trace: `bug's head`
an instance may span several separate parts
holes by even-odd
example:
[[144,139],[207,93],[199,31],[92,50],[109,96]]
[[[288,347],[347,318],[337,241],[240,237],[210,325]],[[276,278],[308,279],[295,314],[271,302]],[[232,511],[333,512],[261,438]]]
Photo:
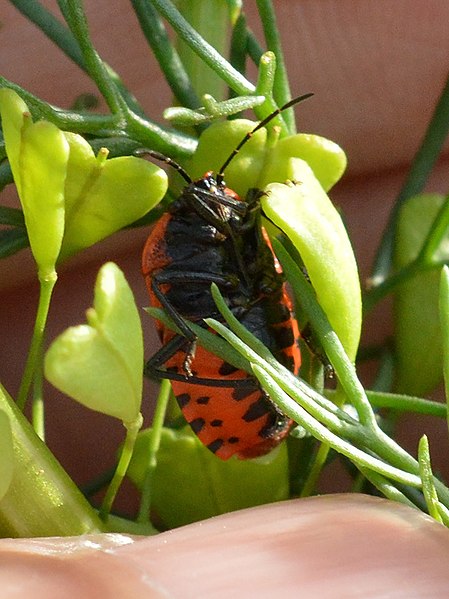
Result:
[[195,207],[205,212],[207,211],[221,221],[226,222],[234,218],[238,219],[246,213],[247,209],[246,203],[241,201],[236,192],[226,187],[223,181],[218,182],[213,172],[209,171],[201,178],[193,182],[186,190],[190,197],[195,197]]

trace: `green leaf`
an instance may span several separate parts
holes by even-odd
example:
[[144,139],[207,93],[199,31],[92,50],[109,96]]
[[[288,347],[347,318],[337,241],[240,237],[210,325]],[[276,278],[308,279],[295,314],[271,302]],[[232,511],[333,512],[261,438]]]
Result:
[[309,165],[301,159],[291,158],[288,179],[298,182],[287,185],[278,183],[269,184],[264,190],[267,194],[262,199],[262,207],[268,218],[286,234],[301,255],[320,304],[343,345],[350,359],[354,361],[359,341],[361,326],[361,294],[357,266],[350,242],[340,216],[324,191]]
[[8,490],[12,480],[14,471],[14,457],[12,433],[8,415],[4,411],[0,409],[0,479],[0,500],[2,499]]
[[[275,144],[268,142],[266,129],[262,129],[252,135],[226,169],[225,178],[227,185],[234,190],[243,198],[249,189],[254,187],[263,188],[271,182],[283,183],[292,178],[291,158],[300,158],[307,162],[325,191],[329,190],[341,177],[346,167],[347,160],[343,151],[337,144],[320,136],[308,134],[298,134],[277,140]],[[213,124],[204,131],[200,137],[197,149],[190,161],[185,164],[185,168],[194,179],[202,176],[208,171],[217,172],[231,153],[243,139],[245,135],[253,130],[257,123],[242,118]]]
[[[438,385],[442,378],[442,344],[438,308],[440,271],[436,270],[418,273],[400,286],[394,296],[395,352],[396,356],[397,374],[395,390],[400,393],[422,396],[426,394]],[[443,196],[436,194],[422,194],[411,198],[404,203],[399,216],[395,249],[394,262],[396,270],[403,268],[416,258],[432,226],[434,220],[444,201]],[[445,237],[434,258],[438,260],[449,260],[449,232]]]
[[62,132],[52,123],[41,121],[33,124],[27,106],[15,92],[9,89],[0,89],[0,111],[7,152],[22,206],[32,252],[38,266],[40,277],[45,278],[53,276],[55,264],[60,250],[64,228],[64,186],[66,174],[69,147]]
[[345,170],[347,162],[346,156],[342,149],[335,143],[321,136],[302,133],[280,139],[269,156],[269,161],[267,167],[263,172],[262,177],[259,183],[262,188],[271,182],[279,182],[284,183],[290,176],[291,170],[289,158],[300,158],[308,163],[324,190],[328,191],[341,177]]
[[46,278],[52,274],[60,251],[64,229],[64,188],[69,151],[69,147],[62,132],[54,124],[44,121],[40,121],[29,126],[23,131],[20,158],[20,189],[19,193],[32,252],[42,278]]
[[87,407],[120,419],[125,422],[133,422],[139,415],[142,391],[143,342],[139,315],[132,293],[121,270],[114,263],[107,263],[99,271],[95,288],[94,307],[87,310],[87,324],[69,328],[52,343],[45,357],[45,375],[53,385]]
[[[205,172],[210,171],[217,172],[231,153],[242,140],[246,134],[256,126],[255,122],[244,119],[234,119],[236,120],[214,123],[205,130],[200,137],[197,149],[192,158],[185,164],[185,168],[193,179],[203,176]],[[260,129],[251,138],[242,148],[226,170],[225,175],[226,184],[244,198],[249,188],[258,187],[258,180],[265,161],[266,142],[267,134],[266,129]]]
[[103,149],[96,158],[90,145],[79,135],[65,132],[70,148],[65,194],[66,200],[66,226],[60,258],[61,260],[97,242],[142,217],[162,199],[167,189],[167,175],[162,169],[145,160],[130,156],[119,157],[106,160],[107,150]]
[[19,194],[20,194],[20,183],[19,160],[21,148],[21,143],[22,131],[25,127],[29,126],[32,122],[28,107],[16,92],[8,88],[0,88],[0,112],[2,123],[3,136],[7,144],[7,154]]
[[[152,499],[152,507],[165,526],[170,528],[201,520],[218,514],[288,498],[288,467],[287,448],[285,442],[267,456],[254,460],[240,460],[233,458],[225,462],[220,460],[204,447],[188,426],[180,430],[163,429],[160,448],[157,455],[157,465],[153,480]],[[133,458],[128,470],[128,475],[139,488],[142,484],[145,473],[151,429],[147,429],[139,434]]]

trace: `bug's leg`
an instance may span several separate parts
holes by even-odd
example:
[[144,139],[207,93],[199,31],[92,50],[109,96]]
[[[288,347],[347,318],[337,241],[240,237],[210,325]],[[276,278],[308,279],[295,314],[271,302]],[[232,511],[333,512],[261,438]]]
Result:
[[177,283],[215,283],[222,288],[233,289],[238,286],[238,280],[231,279],[218,274],[197,272],[170,271],[158,273],[152,279],[151,286],[154,293],[183,336],[188,342],[186,344],[185,357],[183,365],[184,371],[188,376],[192,376],[191,368],[191,364],[194,358],[196,349],[196,336],[194,332],[181,315],[167,298],[165,293],[161,290],[161,285]]
[[203,377],[191,376],[163,368],[164,364],[179,351],[184,349],[188,342],[182,335],[176,335],[169,341],[149,359],[144,368],[144,373],[148,378],[157,379],[165,379],[185,382],[186,383],[215,387],[244,388],[250,390],[255,390],[258,386],[255,380],[251,377],[240,379],[212,379]]

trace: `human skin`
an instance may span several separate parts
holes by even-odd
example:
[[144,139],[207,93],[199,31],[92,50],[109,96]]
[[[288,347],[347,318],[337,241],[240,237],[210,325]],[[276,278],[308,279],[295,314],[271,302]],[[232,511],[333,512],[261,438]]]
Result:
[[447,567],[449,536],[447,529],[416,510],[380,499],[358,495],[338,495],[288,501],[225,515],[149,538],[135,539],[121,535],[100,535],[72,538],[0,541],[0,584],[2,598],[65,599],[80,597],[154,598],[193,599],[204,597],[219,599],[233,597],[283,598],[318,597],[324,599],[357,597],[381,599],[447,598],[449,591],[449,574]]
[[[184,597],[189,579],[183,567],[198,580],[196,590],[212,578],[218,589],[231,590],[237,596],[263,596],[288,587],[295,597],[298,593],[337,597],[370,596],[367,589],[374,589],[372,597],[447,597],[449,588],[448,576],[440,560],[447,554],[448,532],[419,513],[393,504],[343,497],[293,502],[228,516],[114,550],[113,556],[85,549],[85,539],[73,540],[85,553],[70,554],[54,541],[54,552],[49,556],[47,541],[31,558],[24,541],[3,542],[0,564],[0,589],[17,582],[34,584],[32,596],[78,597],[80,579],[85,582],[84,598],[105,585],[120,590],[120,597],[137,596],[143,570],[173,596]],[[449,4],[444,0],[407,2],[331,0],[293,2],[283,0],[275,3],[286,51],[293,93],[314,92],[316,97],[296,109],[300,130],[319,133],[338,142],[347,152],[350,166],[343,181],[332,193],[332,199],[342,208],[364,280],[367,275],[388,215],[447,75]],[[2,51],[0,55],[0,73],[56,105],[68,106],[78,92],[92,90],[92,85],[8,4],[2,11]],[[102,55],[126,78],[126,82],[155,119],[171,99],[154,67],[148,67],[148,53],[138,33],[128,1],[116,0],[111,11],[110,0],[85,1],[94,37]],[[48,443],[73,477],[81,484],[106,469],[122,434],[120,428],[49,391]],[[66,327],[81,320],[92,299],[93,280],[102,262],[113,259],[124,269],[141,306],[147,303],[139,271],[139,255],[147,232],[122,233],[81,255],[61,270],[54,305],[64,307],[51,313],[48,335],[49,340]],[[0,378],[14,395],[17,389],[37,303],[33,262],[25,251],[0,265],[2,352]],[[444,422],[435,431],[431,446],[435,469],[444,469],[447,431]],[[365,338],[377,341],[388,335],[389,313],[377,313]],[[447,193],[447,162],[443,157],[432,176],[428,189]],[[171,569],[170,580],[159,583],[154,569],[158,563],[162,572],[164,558]],[[210,541],[221,537],[224,524],[233,530],[224,549]],[[251,555],[260,560],[256,567],[247,562],[249,534],[254,540],[250,547]],[[148,351],[155,341],[145,320]],[[409,431],[405,440],[415,449],[416,433]],[[262,539],[272,541],[273,551],[262,551]],[[175,538],[163,555],[159,543]],[[418,576],[426,572],[425,588],[418,586]],[[22,593],[9,596],[31,596],[29,586]],[[332,562],[337,555],[340,568],[331,568]],[[272,552],[282,555],[282,560],[273,560]],[[270,576],[250,576],[255,570]],[[55,563],[61,576],[55,582]],[[248,576],[237,576],[238,568]]]

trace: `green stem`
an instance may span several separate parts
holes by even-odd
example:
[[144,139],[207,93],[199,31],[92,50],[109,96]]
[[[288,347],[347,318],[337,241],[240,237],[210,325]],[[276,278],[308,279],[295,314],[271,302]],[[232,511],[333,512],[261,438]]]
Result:
[[365,391],[356,374],[355,368],[349,359],[338,337],[332,329],[326,315],[317,301],[312,287],[294,261],[280,242],[273,238],[272,242],[274,250],[286,273],[297,298],[300,298],[302,310],[312,324],[314,330],[318,337],[325,354],[328,358],[349,401],[356,409],[361,423],[373,430],[377,428],[375,416],[367,397]]
[[405,182],[397,198],[377,253],[371,277],[372,284],[376,286],[384,281],[390,272],[392,264],[397,221],[401,206],[408,198],[421,192],[434,165],[441,151],[449,130],[449,77],[443,89],[423,140],[419,149],[415,156]]
[[199,99],[194,89],[191,84],[189,77],[184,67],[176,50],[171,42],[161,19],[149,0],[131,0],[134,9],[139,20],[140,25],[143,32],[175,97],[180,104],[186,107],[194,109],[200,105]]
[[[32,22],[39,27],[44,34],[58,47],[78,66],[87,73],[86,65],[79,44],[69,29],[62,24],[56,17],[36,0],[9,0],[18,10]],[[143,114],[143,110],[135,98],[124,85],[118,75],[112,70],[110,66],[106,66],[110,75],[125,99],[128,105],[136,112]]]
[[[230,25],[228,3],[221,0],[175,0],[176,6],[180,13],[205,43],[210,45],[223,58],[228,52],[228,32]],[[224,100],[225,86],[222,80],[210,67],[182,38],[178,37],[176,43],[180,58],[188,75],[193,88],[200,99],[204,94],[208,94],[220,100]]]
[[0,409],[8,415],[13,435],[14,453],[14,470],[12,482],[6,494],[0,502],[0,537],[40,537],[77,535],[102,531],[102,525],[96,514],[70,478],[57,461],[46,445],[38,438],[30,424],[4,389],[0,385]]
[[43,358],[42,345],[41,345],[33,382],[32,420],[34,430],[41,440],[45,441],[45,412],[43,390]]
[[37,0],[9,0],[22,14],[32,22],[70,58],[76,64],[85,71],[85,66],[82,53],[78,43],[71,33],[54,15],[54,14],[41,5]]
[[146,523],[150,521],[150,516],[154,476],[157,464],[157,455],[160,445],[161,437],[167,408],[171,393],[171,386],[169,380],[162,380],[159,394],[153,418],[151,434],[148,447],[148,464],[142,488],[141,502],[137,518],[137,522],[142,523]]
[[319,477],[328,457],[330,449],[330,446],[326,444],[321,444],[316,455],[309,473],[300,494],[301,497],[306,497],[310,496],[314,494]]
[[[268,50],[272,51],[276,57],[276,72],[274,78],[273,94],[274,99],[278,106],[282,106],[288,102],[291,98],[290,88],[288,78],[281,41],[276,22],[276,14],[272,4],[271,0],[257,0],[257,5],[262,23]],[[283,117],[287,127],[288,134],[292,135],[296,133],[295,115],[292,108],[283,112]]]
[[99,514],[102,520],[106,520],[109,514],[118,491],[122,483],[129,465],[132,455],[137,435],[142,425],[143,421],[142,415],[139,413],[135,420],[131,423],[123,423],[126,428],[126,437],[121,452],[118,464],[113,477],[109,485],[102,503]]
[[244,95],[251,94],[255,91],[255,87],[249,81],[230,65],[230,63],[225,59],[209,44],[205,41],[187,21],[169,0],[151,0],[152,3],[160,13],[170,24],[183,41],[208,65],[239,95]]
[[39,360],[41,357],[41,353],[45,329],[53,290],[57,280],[57,275],[55,271],[52,275],[44,277],[39,277],[40,287],[38,307],[31,343],[20,387],[17,402],[20,409],[23,410],[25,406],[36,369],[39,367]]
[[271,397],[276,397],[277,403],[286,414],[301,425],[316,438],[323,443],[327,444],[356,463],[372,469],[382,475],[404,484],[419,488],[421,484],[419,476],[409,473],[379,459],[354,446],[335,434],[331,432],[304,409],[293,401],[267,373],[264,369],[254,363],[253,370],[255,375]]
[[417,260],[425,264],[431,264],[435,263],[434,256],[440,245],[447,234],[449,227],[449,196],[446,196],[433,222],[430,230],[419,253]]
[[416,505],[409,499],[387,479],[381,475],[371,470],[364,467],[358,466],[359,469],[363,476],[388,499],[404,504],[416,509]]
[[[246,19],[243,13],[239,15],[233,28],[230,45],[230,52],[229,56],[230,62],[234,69],[245,75],[246,69],[247,43],[248,31],[247,33]],[[231,90],[230,97],[234,96],[236,94]]]
[[255,35],[251,29],[247,26],[247,41],[246,45],[248,54],[251,59],[254,63],[254,64],[258,65],[261,57],[264,52],[264,50],[258,41]]
[[52,122],[60,128],[75,132],[96,134],[105,131],[112,131],[116,130],[118,135],[120,130],[118,126],[119,121],[117,117],[112,115],[84,114],[68,111],[54,107],[41,100],[23,88],[0,75],[0,87],[6,87],[15,90],[29,107],[35,120],[44,119]]
[[81,0],[58,0],[58,4],[67,21],[70,28],[80,47],[87,70],[94,81],[113,114],[123,114],[127,106],[110,74],[108,69],[101,59],[91,41],[87,21]]
[[[441,418],[446,418],[446,406],[439,402],[416,397],[376,391],[367,390],[366,393],[371,405],[376,408],[385,408],[400,412],[424,414],[430,416]],[[335,391],[331,390],[326,390],[326,396],[331,398],[335,395]]]
[[[149,120],[127,109],[124,121],[116,115],[85,115],[54,108],[39,99],[17,85],[0,76],[0,85],[13,89],[23,98],[31,110],[35,119],[43,118],[52,122],[62,129],[80,133],[84,133],[107,136],[102,144],[116,149],[120,153],[132,152],[138,147],[149,146],[167,155],[179,158],[189,156],[194,152],[197,142],[194,138],[178,132],[161,127]],[[98,143],[92,139],[92,145],[98,147]]]
[[426,435],[423,435],[419,441],[418,450],[418,458],[420,475],[423,482],[423,493],[429,513],[435,520],[442,522],[438,507],[439,501],[433,482],[433,476],[430,457],[428,439]]
[[426,271],[438,269],[447,264],[447,260],[443,260],[439,261],[435,260],[429,263],[423,261],[419,256],[411,262],[392,275],[383,280],[383,282],[369,290],[364,297],[363,304],[364,313],[367,314],[372,310],[379,301],[395,290],[398,286],[412,278],[418,274]]

